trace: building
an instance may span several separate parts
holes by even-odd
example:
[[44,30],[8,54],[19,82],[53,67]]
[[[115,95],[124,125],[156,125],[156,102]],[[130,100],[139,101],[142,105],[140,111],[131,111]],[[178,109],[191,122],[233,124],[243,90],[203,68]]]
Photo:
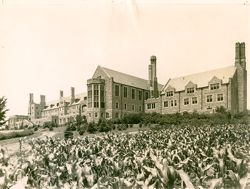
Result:
[[28,114],[33,122],[40,125],[48,121],[52,121],[60,125],[75,120],[77,115],[85,115],[88,122],[97,122],[100,118],[111,119],[117,119],[122,117],[127,114],[131,113],[146,112],[146,113],[157,112],[163,114],[167,114],[189,112],[204,112],[208,113],[215,112],[216,108],[222,106],[233,114],[247,111],[247,76],[245,52],[245,43],[236,43],[235,48],[235,62],[233,66],[223,68],[204,72],[180,77],[167,80],[165,85],[158,84],[156,66],[156,56],[151,56],[148,68],[148,80],[140,78],[100,66],[97,67],[91,79],[87,79],[87,95],[81,94],[75,96],[74,88],[71,88],[71,97],[63,97],[63,91],[60,91],[60,98],[52,102],[46,103],[44,95],[41,95],[41,99],[39,104],[34,103],[33,98],[33,94],[30,94],[29,109]]
[[33,124],[39,125],[43,125],[46,122],[53,122],[57,124],[61,125],[65,124],[69,122],[76,121],[76,115],[85,116],[86,112],[86,106],[87,98],[86,94],[83,93],[75,95],[75,90],[72,86],[71,88],[71,96],[67,97],[63,97],[63,91],[60,91],[59,98],[58,100],[52,101],[46,103],[44,95],[40,95],[40,103],[35,103],[34,100],[33,95],[34,94],[30,93],[30,97],[28,111],[28,115]]
[[7,122],[8,128],[11,129],[19,129],[23,127],[28,126],[30,125],[29,116],[25,115],[14,115],[10,117],[9,118]]
[[162,114],[166,114],[188,112],[215,112],[216,108],[222,106],[233,114],[247,111],[247,73],[246,66],[245,47],[245,43],[236,43],[235,48],[235,64],[232,66],[215,70],[189,75],[171,79],[169,79],[162,89],[158,98],[150,98],[145,101],[145,112],[157,112]]
[[116,71],[109,69],[104,67],[98,66],[93,75],[91,79],[87,80],[88,102],[87,114],[87,118],[88,122],[94,121],[95,122],[101,118],[110,119],[117,119],[122,117],[127,114],[132,113],[144,112],[144,101],[149,98],[158,97],[159,91],[163,86],[163,85],[158,84],[156,74],[156,57],[152,55],[151,60],[150,69],[153,77],[150,76],[149,80],[142,79],[137,77]]

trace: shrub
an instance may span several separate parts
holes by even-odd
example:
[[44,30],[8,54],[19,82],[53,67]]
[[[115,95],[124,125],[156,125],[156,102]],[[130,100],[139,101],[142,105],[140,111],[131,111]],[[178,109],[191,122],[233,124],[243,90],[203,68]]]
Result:
[[90,122],[87,127],[87,131],[90,133],[95,133],[97,130],[97,126],[94,122]]
[[64,132],[64,136],[65,140],[72,139],[73,137],[73,132],[71,131],[67,131],[67,130]]
[[78,130],[79,134],[79,135],[83,135],[85,131],[85,128],[84,127],[80,127],[79,132]]
[[112,126],[108,124],[107,123],[105,120],[102,120],[99,126],[99,131],[102,132],[108,132],[112,130]]
[[34,127],[34,131],[37,131],[38,129],[38,127]]
[[4,133],[0,133],[0,140],[2,140],[14,138],[28,136],[33,134],[34,133],[33,130],[27,130],[29,129],[21,131],[15,131],[2,134]]

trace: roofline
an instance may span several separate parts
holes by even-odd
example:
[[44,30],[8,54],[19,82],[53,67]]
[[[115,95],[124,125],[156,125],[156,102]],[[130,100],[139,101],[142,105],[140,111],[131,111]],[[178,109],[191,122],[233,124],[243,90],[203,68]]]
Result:
[[198,72],[191,74],[178,77],[172,78],[173,79],[177,79],[191,76],[193,75],[206,73],[218,70],[232,67],[237,68],[234,66],[226,66],[228,67],[223,67],[219,68],[206,71]]

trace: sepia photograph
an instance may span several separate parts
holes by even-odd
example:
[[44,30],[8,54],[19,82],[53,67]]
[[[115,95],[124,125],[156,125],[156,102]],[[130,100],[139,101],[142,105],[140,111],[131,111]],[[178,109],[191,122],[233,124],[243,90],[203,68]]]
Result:
[[250,53],[250,2],[246,0],[1,0],[0,5],[0,189],[250,189],[250,99],[249,95],[250,81],[249,63]]

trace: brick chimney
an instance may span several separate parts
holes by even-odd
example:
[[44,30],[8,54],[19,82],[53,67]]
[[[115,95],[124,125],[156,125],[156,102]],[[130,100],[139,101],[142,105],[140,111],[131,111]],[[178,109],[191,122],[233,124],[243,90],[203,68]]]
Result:
[[73,87],[71,87],[71,102],[72,104],[75,100],[75,88]]
[[64,91],[60,90],[60,100],[63,96],[63,92]]
[[45,106],[46,105],[45,96],[46,95],[40,95],[40,105],[43,110]]
[[29,96],[29,103],[34,103],[34,98],[33,93],[30,93]]
[[151,61],[152,73],[152,82],[153,92],[153,96],[154,98],[158,98],[159,97],[158,84],[156,70],[156,56],[152,55],[154,56],[151,56],[150,61]]

